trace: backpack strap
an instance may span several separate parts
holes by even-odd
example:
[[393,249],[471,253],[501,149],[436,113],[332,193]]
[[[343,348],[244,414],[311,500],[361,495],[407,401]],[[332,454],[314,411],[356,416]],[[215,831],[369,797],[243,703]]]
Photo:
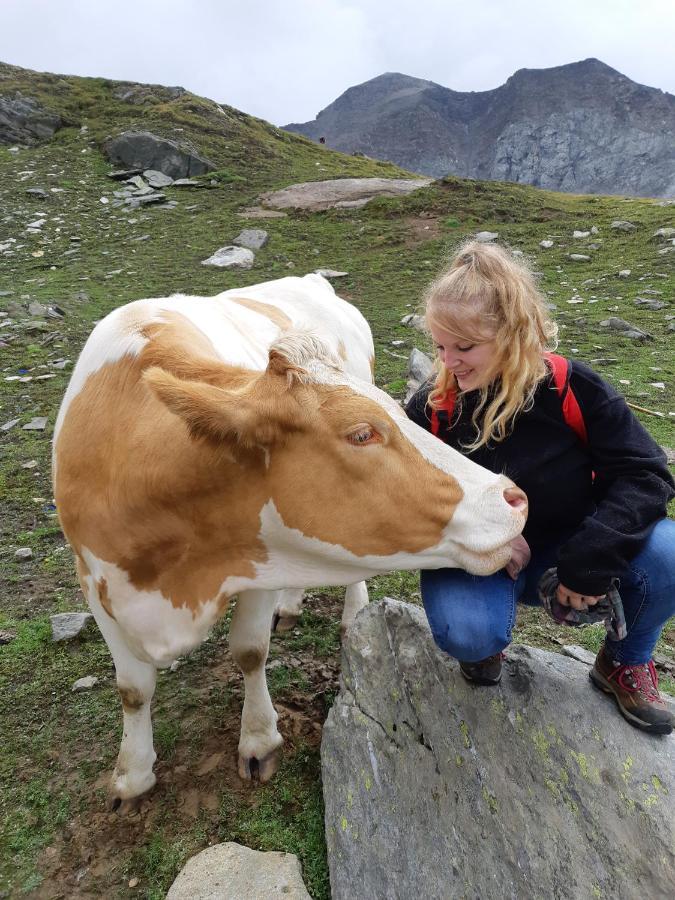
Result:
[[[441,405],[439,408],[446,412],[448,417],[448,424],[450,423],[456,402],[456,393],[449,390],[444,397]],[[438,436],[440,429],[440,423],[437,409],[433,407],[431,409],[431,431],[434,436]]]
[[567,425],[573,430],[584,445],[589,444],[583,415],[575,395],[569,384],[570,372],[570,365],[567,359],[559,355],[545,352],[544,357],[551,370],[555,387],[561,401],[563,417]]

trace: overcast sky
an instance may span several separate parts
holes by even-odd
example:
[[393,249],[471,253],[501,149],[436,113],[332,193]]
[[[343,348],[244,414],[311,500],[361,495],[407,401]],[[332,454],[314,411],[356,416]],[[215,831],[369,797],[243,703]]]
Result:
[[132,0],[0,0],[0,60],[36,70],[183,86],[192,91],[266,119],[278,125],[309,120],[348,88],[390,70],[400,72],[462,91],[494,89],[519,68],[545,68],[595,56],[637,82],[675,93],[675,6],[673,0],[391,0]]

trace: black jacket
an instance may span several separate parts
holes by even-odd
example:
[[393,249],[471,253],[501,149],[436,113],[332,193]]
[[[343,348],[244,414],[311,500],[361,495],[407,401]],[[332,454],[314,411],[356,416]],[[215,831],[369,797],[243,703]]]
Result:
[[[523,535],[533,549],[558,544],[558,577],[565,586],[584,595],[604,594],[613,576],[621,577],[629,560],[639,552],[655,523],[666,515],[667,502],[675,495],[675,488],[662,450],[636,419],[621,396],[586,365],[572,361],[570,384],[581,409],[589,438],[585,447],[563,418],[561,400],[551,379],[543,381],[537,389],[532,409],[519,415],[512,432],[502,441],[469,453],[462,448],[476,437],[470,418],[479,397],[476,391],[465,394],[452,415],[452,428],[448,428],[447,414],[439,410],[440,439],[490,471],[507,474],[529,496],[529,516]],[[430,432],[431,411],[426,402],[432,385],[428,382],[414,395],[405,409],[409,418]]]

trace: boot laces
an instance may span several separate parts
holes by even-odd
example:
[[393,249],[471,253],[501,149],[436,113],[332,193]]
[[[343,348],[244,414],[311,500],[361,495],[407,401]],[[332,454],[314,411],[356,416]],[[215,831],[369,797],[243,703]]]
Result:
[[618,667],[612,675],[623,688],[631,693],[638,692],[649,702],[657,702],[661,700],[658,688],[658,678],[653,661],[651,659],[648,663],[638,664],[629,664]]

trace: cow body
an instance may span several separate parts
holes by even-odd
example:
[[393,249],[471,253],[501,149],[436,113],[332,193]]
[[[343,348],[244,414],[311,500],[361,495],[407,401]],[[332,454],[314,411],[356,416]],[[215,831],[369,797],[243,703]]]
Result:
[[386,570],[457,565],[485,575],[503,565],[509,556],[508,543],[524,526],[525,497],[507,480],[480,469],[408,421],[396,404],[372,384],[373,341],[366,321],[319,276],[310,275],[229,291],[212,298],[176,297],[138,301],[114,311],[95,328],[79,358],[59,413],[54,438],[55,497],[63,529],[73,549],[83,590],[114,658],[124,713],[124,735],[111,790],[116,802],[136,796],[154,784],[150,705],[157,671],[200,643],[236,593],[229,645],[244,674],[245,692],[240,745],[240,774],[249,778],[251,761],[257,760],[262,781],[273,773],[280,738],[264,675],[271,621],[279,601],[315,584],[348,584],[347,620],[366,600],[363,578]]

